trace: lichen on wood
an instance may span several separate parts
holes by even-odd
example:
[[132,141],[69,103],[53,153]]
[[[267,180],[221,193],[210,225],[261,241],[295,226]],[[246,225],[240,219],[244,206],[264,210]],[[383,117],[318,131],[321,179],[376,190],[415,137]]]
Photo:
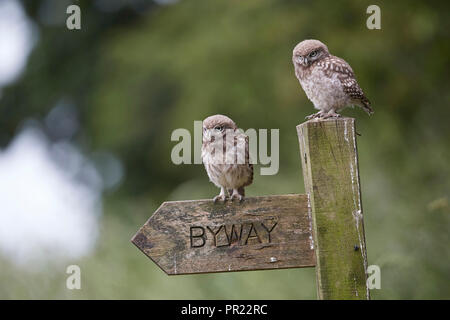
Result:
[[354,118],[340,118],[333,119],[308,121],[297,126],[301,155],[305,189],[310,198],[316,259],[317,290],[319,299],[370,299],[367,283],[367,258],[362,210]]

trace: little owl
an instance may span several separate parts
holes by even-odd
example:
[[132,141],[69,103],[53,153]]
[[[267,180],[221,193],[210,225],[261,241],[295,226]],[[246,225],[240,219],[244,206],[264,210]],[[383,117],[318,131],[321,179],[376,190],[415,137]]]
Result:
[[231,200],[237,199],[242,201],[245,195],[244,188],[252,183],[253,179],[253,164],[250,163],[249,152],[248,137],[243,133],[239,131],[233,120],[226,116],[222,115],[214,115],[207,118],[203,121],[203,132],[202,159],[209,178],[217,187],[221,188],[220,194],[213,198],[215,203],[218,200],[225,201],[230,194]]
[[347,62],[340,58],[330,54],[326,45],[317,40],[305,40],[296,45],[293,51],[293,62],[295,69],[295,73],[300,83],[308,98],[314,105],[314,107],[320,111],[307,117],[307,119],[318,118],[322,118],[339,117],[340,115],[336,113],[346,107],[356,105],[364,109],[369,115],[374,112],[370,105],[369,101],[364,94],[357,82],[353,70]]

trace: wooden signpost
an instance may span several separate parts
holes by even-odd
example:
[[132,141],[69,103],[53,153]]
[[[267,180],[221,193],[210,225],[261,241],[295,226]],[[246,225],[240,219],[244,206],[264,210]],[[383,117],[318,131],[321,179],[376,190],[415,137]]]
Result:
[[305,187],[307,195],[292,194],[245,198],[245,202],[227,202],[223,204],[215,204],[210,200],[164,202],[132,239],[133,243],[168,275],[308,267],[316,267],[318,299],[370,299],[367,284],[367,260],[359,180],[354,118],[340,118],[329,120],[309,121],[297,126]]
[[169,275],[199,273],[304,267],[310,267],[315,265],[314,251],[312,247],[312,238],[307,195],[281,195],[248,198],[243,202],[238,204],[229,202],[222,204],[214,204],[212,200],[164,202],[161,206],[134,237],[131,241]]

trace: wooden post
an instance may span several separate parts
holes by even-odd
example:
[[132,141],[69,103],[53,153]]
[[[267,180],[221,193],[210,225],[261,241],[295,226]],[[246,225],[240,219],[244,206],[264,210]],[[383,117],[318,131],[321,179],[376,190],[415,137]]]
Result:
[[313,225],[313,233],[316,256],[316,270],[318,299],[370,299],[369,292],[366,281],[367,259],[359,179],[354,118],[340,118],[333,119],[308,121],[297,126],[297,131],[299,139],[305,188],[307,195],[309,193]]

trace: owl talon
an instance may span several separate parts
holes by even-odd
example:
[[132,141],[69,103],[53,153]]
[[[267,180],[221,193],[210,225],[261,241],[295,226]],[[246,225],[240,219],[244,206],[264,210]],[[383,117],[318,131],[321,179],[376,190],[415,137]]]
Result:
[[321,111],[320,110],[319,112],[312,114],[304,118],[307,120],[315,119],[317,118],[321,118],[323,116],[323,112]]
[[238,190],[236,189],[234,189],[232,194],[231,197],[231,201],[235,201],[233,200],[236,199],[240,202],[242,202],[244,200],[244,196],[240,194]]
[[234,202],[235,199],[239,201],[240,202],[241,202],[245,199],[244,198],[242,195],[236,194],[237,195],[233,195],[230,199],[232,199],[230,200]]
[[218,194],[220,195],[215,196],[213,199],[214,203],[216,203],[220,200],[221,202],[225,203],[227,199],[228,198],[224,195]]
[[330,110],[328,113],[324,114],[322,118],[324,119],[333,118],[337,118],[341,117],[341,115],[337,113],[333,110]]

